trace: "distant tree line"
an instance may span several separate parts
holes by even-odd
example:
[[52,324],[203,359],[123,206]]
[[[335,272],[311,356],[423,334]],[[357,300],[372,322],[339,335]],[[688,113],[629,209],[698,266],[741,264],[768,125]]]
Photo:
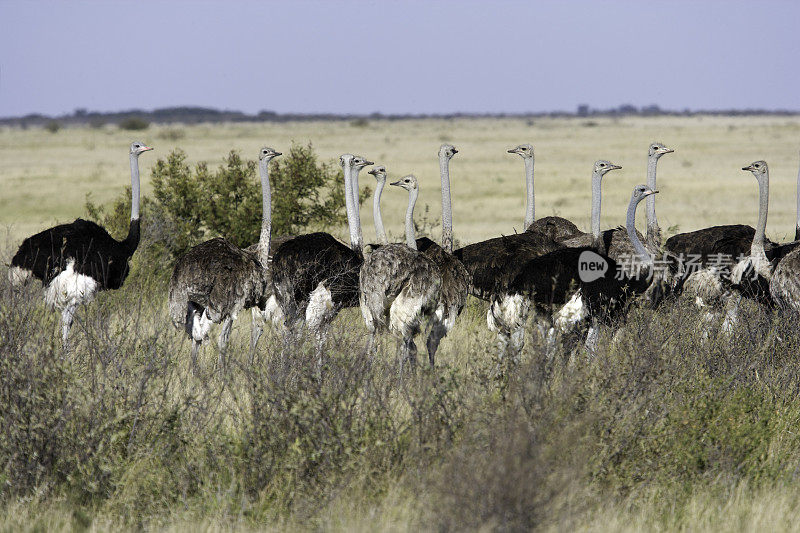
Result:
[[574,112],[564,111],[517,113],[460,113],[438,114],[385,114],[378,112],[367,114],[303,113],[278,113],[273,111],[263,110],[255,114],[248,114],[240,111],[188,106],[162,108],[149,111],[137,109],[115,112],[99,112],[78,108],[73,113],[56,116],[29,114],[24,116],[0,118],[0,125],[11,126],[48,126],[52,128],[65,125],[88,125],[99,127],[109,123],[128,129],[125,125],[157,123],[165,124],[174,123],[192,124],[201,123],[236,122],[342,121],[348,121],[355,124],[366,124],[368,120],[444,119],[465,118],[521,118],[525,119],[550,117],[655,116],[663,115],[680,116],[709,115],[721,116],[766,115],[788,116],[800,114],[798,110],[732,109],[726,110],[665,110],[654,104],[640,107],[630,104],[625,104],[609,109],[595,109],[586,104],[579,104]]

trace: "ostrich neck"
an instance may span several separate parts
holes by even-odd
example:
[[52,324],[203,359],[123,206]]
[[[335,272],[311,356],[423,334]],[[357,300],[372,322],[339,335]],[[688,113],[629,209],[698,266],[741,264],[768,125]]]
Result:
[[449,164],[449,159],[445,156],[439,156],[442,200],[442,248],[449,253],[453,253],[452,211],[450,189]]
[[258,257],[263,268],[267,269],[270,251],[271,229],[271,187],[269,179],[269,161],[265,159],[259,160],[259,171],[261,180],[262,194],[262,220],[260,236],[258,244]]
[[359,183],[359,173],[362,168],[351,169],[352,183],[352,190],[353,200],[352,204],[353,208],[353,215],[355,226],[355,230],[357,242],[357,249],[361,250],[363,246],[363,237],[360,219]]
[[[651,194],[646,199],[646,209],[647,231],[646,238],[648,242],[656,246],[660,246],[661,242],[661,231],[657,219],[655,207],[655,194]],[[656,192],[656,175],[658,159],[658,155],[653,155],[648,159],[647,182],[647,187]]]
[[385,178],[381,179],[378,179],[373,199],[373,216],[375,227],[377,241],[382,244],[386,244],[388,241],[383,224],[380,205],[381,196],[386,182]]
[[800,168],[798,171],[796,187],[797,202],[796,219],[796,223],[795,240],[800,240]]
[[751,247],[751,256],[754,257],[763,255],[765,260],[766,257],[764,249],[765,234],[768,214],[769,182],[769,177],[767,173],[761,178],[757,178],[759,187],[759,212],[756,230]]
[[418,188],[415,188],[410,191],[408,204],[405,221],[405,225],[406,243],[409,248],[416,250],[417,248],[415,237],[415,232],[413,220],[413,213],[418,194]]
[[527,229],[535,220],[535,205],[534,182],[534,161],[533,157],[527,158],[524,158],[526,185],[526,211],[524,223],[524,228]]
[[130,154],[131,184],[131,216],[128,236],[123,240],[123,245],[128,249],[131,254],[135,251],[138,246],[140,238],[140,184],[138,158],[138,154]]
[[140,217],[140,181],[139,174],[138,155],[134,154],[130,154],[131,184],[132,199],[131,206],[131,220],[138,220]]
[[653,259],[648,251],[637,235],[635,224],[636,209],[641,199],[632,198],[627,209],[626,226],[626,232],[641,262],[651,267],[653,264]]
[[591,229],[592,235],[595,241],[599,241],[601,236],[600,229],[601,203],[601,189],[602,175],[598,172],[595,171],[592,176],[592,194],[591,217]]
[[360,249],[354,214],[352,206],[352,193],[353,185],[351,173],[352,173],[352,169],[349,163],[343,166],[345,189],[345,203],[348,222],[348,227],[350,235],[351,249],[357,251]]

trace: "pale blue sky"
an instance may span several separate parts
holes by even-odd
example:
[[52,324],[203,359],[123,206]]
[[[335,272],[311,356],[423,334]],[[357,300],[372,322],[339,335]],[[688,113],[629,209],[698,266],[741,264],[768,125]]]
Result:
[[669,109],[800,109],[800,1],[563,1],[559,2],[469,1],[181,1],[71,1],[57,2],[0,0],[0,117],[32,113],[61,114],[79,107],[103,111],[183,105],[196,105],[255,112],[263,109],[281,112],[390,113],[505,112],[572,110],[581,102],[601,109],[627,103],[639,106],[654,103]]

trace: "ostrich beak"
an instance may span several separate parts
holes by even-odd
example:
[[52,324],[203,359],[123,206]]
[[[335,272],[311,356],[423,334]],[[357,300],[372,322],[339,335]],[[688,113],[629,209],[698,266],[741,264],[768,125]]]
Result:
[[274,152],[274,156],[277,157],[277,156],[281,156],[283,154],[280,152]]
[[663,153],[673,153],[674,151],[674,149],[670,148],[665,148],[663,151]]
[[143,153],[145,151],[149,151],[153,150],[153,148],[148,146],[146,146],[142,149]]
[[401,186],[402,184],[402,180],[398,180],[398,181],[390,183],[390,185],[395,186]]
[[752,165],[750,165],[746,167],[742,167],[742,170],[745,171],[752,171],[753,169]]
[[365,160],[365,166],[375,165],[374,164],[374,162],[367,160]]
[[610,169],[611,170],[622,169],[622,166],[614,164],[611,164]]
[[507,153],[513,154],[518,153],[518,149],[517,148],[513,148],[508,150],[507,149]]

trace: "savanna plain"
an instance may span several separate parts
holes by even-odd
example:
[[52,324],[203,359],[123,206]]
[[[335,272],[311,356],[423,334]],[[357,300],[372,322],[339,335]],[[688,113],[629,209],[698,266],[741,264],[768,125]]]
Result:
[[[117,198],[129,181],[127,146],[138,139],[156,148],[140,158],[144,195],[151,194],[150,169],[176,147],[183,150],[190,164],[220,165],[232,148],[251,160],[263,144],[285,152],[292,143],[310,144],[323,162],[350,151],[386,166],[392,179],[414,172],[422,187],[416,216],[422,230],[439,237],[438,146],[447,141],[459,149],[451,164],[455,238],[461,245],[521,230],[525,203],[522,160],[505,151],[525,141],[535,145],[536,216],[563,215],[588,230],[591,168],[597,158],[624,166],[604,179],[602,227],[619,226],[633,186],[645,182],[648,144],[657,140],[676,150],[659,161],[657,212],[666,235],[717,224],[757,222],[757,184],[741,167],[763,158],[770,166],[770,208],[767,236],[785,242],[794,236],[800,116],[693,117],[481,119],[162,125],[131,133],[114,127],[0,129],[0,298],[0,530],[208,530],[501,530],[610,530],[791,531],[800,525],[800,335],[793,319],[749,305],[731,336],[704,322],[692,303],[678,298],[654,310],[633,308],[619,334],[603,331],[596,356],[589,361],[579,343],[565,343],[550,360],[532,326],[519,364],[497,360],[494,338],[485,326],[486,303],[472,298],[439,352],[435,369],[421,364],[415,373],[397,372],[395,341],[387,340],[374,360],[365,355],[366,332],[358,310],[346,310],[334,320],[321,379],[314,370],[313,342],[284,351],[279,334],[267,330],[249,364],[249,315],[240,317],[231,340],[229,370],[218,371],[213,341],[204,346],[198,374],[189,373],[189,341],[170,324],[166,306],[169,268],[157,268],[138,251],[123,289],[104,293],[77,313],[71,354],[62,356],[57,315],[46,310],[38,287],[12,292],[5,270],[22,237],[86,214],[86,193],[97,206]],[[400,241],[406,196],[388,187],[383,199],[383,217],[392,238]],[[363,204],[362,217],[367,243],[373,239],[370,202]],[[345,240],[342,226],[332,231]]]

